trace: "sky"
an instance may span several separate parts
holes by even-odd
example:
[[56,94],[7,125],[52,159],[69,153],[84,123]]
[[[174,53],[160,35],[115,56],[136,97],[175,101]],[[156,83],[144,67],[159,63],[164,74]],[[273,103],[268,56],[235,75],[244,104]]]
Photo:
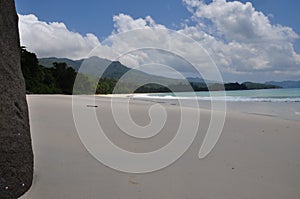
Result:
[[[248,80],[261,82],[271,80],[300,80],[300,21],[300,2],[296,0],[280,0],[272,1],[268,0],[236,1],[214,0],[127,0],[112,1],[104,0],[75,1],[67,0],[38,1],[30,0],[16,0],[16,5],[20,20],[20,25],[21,44],[26,46],[28,50],[35,52],[40,57],[65,57],[73,59],[79,59],[89,56],[91,51],[96,48],[97,55],[109,59],[114,59],[116,55],[115,50],[120,54],[127,53],[128,49],[144,48],[148,46],[159,48],[165,48],[164,42],[170,40],[168,47],[165,51],[144,50],[143,52],[135,52],[122,57],[121,62],[130,67],[146,66],[145,71],[151,73],[158,73],[167,76],[173,76],[177,72],[181,73],[185,76],[195,76],[195,70],[188,64],[183,64],[187,61],[193,64],[196,69],[201,71],[201,76],[209,76],[211,72],[212,58],[225,81],[239,81]],[[192,48],[190,44],[192,40],[199,43],[205,50],[196,47]],[[151,64],[154,58],[160,66],[169,66],[177,71],[169,70],[165,67],[160,68],[157,64]],[[178,61],[178,57],[174,58],[175,54],[180,56],[186,61]],[[145,29],[145,31],[131,31],[136,29]],[[191,39],[187,41],[185,36]]]

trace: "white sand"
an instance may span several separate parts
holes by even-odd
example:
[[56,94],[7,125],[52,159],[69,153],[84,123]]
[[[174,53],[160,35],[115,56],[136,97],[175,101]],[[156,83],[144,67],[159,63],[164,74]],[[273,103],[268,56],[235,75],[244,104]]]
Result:
[[[28,98],[30,113],[32,135],[35,158],[35,174],[32,188],[22,199],[116,199],[132,199],[137,198],[149,199],[264,199],[300,199],[300,141],[299,122],[282,120],[269,117],[236,113],[228,113],[224,129],[219,142],[209,156],[202,160],[198,160],[198,154],[210,116],[209,112],[205,111],[201,113],[201,129],[194,143],[181,159],[163,170],[147,174],[128,174],[119,172],[109,168],[100,163],[89,154],[81,142],[76,131],[73,121],[70,96],[40,96],[30,95]],[[170,120],[162,134],[150,140],[139,142],[120,133],[110,114],[109,97],[97,97],[97,114],[103,126],[111,130],[110,139],[121,147],[138,152],[150,151],[163,146],[171,140],[178,120],[178,106],[164,105],[170,112]],[[145,110],[152,103],[134,100],[131,106],[132,115],[137,123],[145,125],[150,121]]]

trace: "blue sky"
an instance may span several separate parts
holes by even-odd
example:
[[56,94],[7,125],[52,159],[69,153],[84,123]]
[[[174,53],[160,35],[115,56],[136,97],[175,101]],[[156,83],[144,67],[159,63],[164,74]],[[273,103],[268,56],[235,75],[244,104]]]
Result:
[[[85,34],[90,32],[95,34],[101,39],[105,38],[112,32],[113,26],[112,17],[120,13],[124,13],[136,18],[144,17],[149,15],[158,23],[164,24],[171,29],[176,29],[181,22],[190,16],[190,14],[183,4],[181,0],[121,0],[118,1],[114,0],[92,0],[84,1],[62,0],[43,1],[29,0],[16,0],[17,11],[21,14],[34,14],[44,21],[52,22],[53,21],[62,21],[72,30]],[[300,0],[252,0],[250,1],[256,9],[263,12],[267,15],[271,15],[270,20],[275,23],[291,27],[300,35]],[[296,48],[299,53],[300,51],[300,39],[296,44]],[[242,2],[247,2],[250,0],[239,0]],[[205,2],[211,2],[209,0]]]
[[[202,42],[204,47],[209,49],[209,53],[216,54],[214,58],[226,80],[251,80],[264,81],[266,76],[270,79],[300,79],[300,21],[300,2],[296,0],[252,0],[250,5],[245,3],[249,1],[242,0],[238,3],[230,0],[217,0],[213,2],[209,0],[203,0],[201,5],[198,0],[131,0],[107,1],[91,0],[87,1],[55,0],[50,1],[22,0],[16,0],[17,11],[20,15],[21,42],[30,50],[36,52],[39,57],[59,56],[75,59],[81,58],[94,47],[99,45],[106,49],[102,42],[114,33],[126,31],[136,28],[152,27],[161,27],[171,29]],[[71,53],[76,46],[73,39],[77,39],[81,49]],[[187,68],[180,71],[186,70],[187,75],[193,74]],[[131,62],[127,64],[135,65]],[[178,46],[183,45],[179,42]]]
[[108,36],[113,31],[113,24],[112,17],[120,13],[124,13],[136,18],[144,17],[149,15],[158,23],[163,24],[172,29],[175,28],[172,24],[180,24],[181,21],[185,19],[190,15],[186,8],[182,4],[182,0],[121,0],[117,1],[115,0],[111,1],[95,0],[82,1],[64,0],[43,1],[29,0],[24,1],[22,0],[17,0],[17,11],[21,14],[36,14],[41,20],[48,21],[62,21],[72,30],[85,34],[91,32],[97,35],[100,39]]

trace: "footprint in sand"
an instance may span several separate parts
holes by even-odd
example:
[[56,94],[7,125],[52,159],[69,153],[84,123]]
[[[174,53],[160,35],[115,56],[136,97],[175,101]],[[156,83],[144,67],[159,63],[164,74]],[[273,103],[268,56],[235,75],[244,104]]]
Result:
[[130,175],[129,180],[128,182],[133,185],[139,185],[139,183],[135,181],[133,176],[131,176]]

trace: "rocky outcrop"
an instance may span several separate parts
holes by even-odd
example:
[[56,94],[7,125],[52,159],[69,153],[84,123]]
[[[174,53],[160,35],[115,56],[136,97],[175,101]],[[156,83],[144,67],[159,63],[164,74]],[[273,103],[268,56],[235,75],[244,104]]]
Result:
[[14,0],[1,0],[0,3],[0,199],[11,199],[16,198],[24,194],[30,187],[32,183],[33,173],[33,156],[28,115],[28,111],[25,93],[25,85],[21,70],[20,61],[20,45],[18,27],[18,18],[16,13]]

